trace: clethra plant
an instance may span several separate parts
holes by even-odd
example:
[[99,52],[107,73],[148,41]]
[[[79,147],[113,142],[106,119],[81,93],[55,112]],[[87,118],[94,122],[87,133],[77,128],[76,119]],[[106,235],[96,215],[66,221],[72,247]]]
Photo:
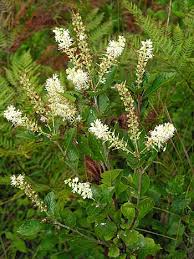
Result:
[[[76,258],[103,258],[107,257],[126,258],[145,258],[149,255],[155,255],[161,248],[153,239],[155,233],[146,228],[146,222],[152,215],[155,201],[155,197],[151,191],[152,185],[148,169],[155,159],[158,152],[164,152],[168,142],[173,136],[176,130],[172,123],[168,122],[158,125],[148,133],[144,128],[142,121],[143,100],[146,90],[144,86],[146,66],[154,56],[152,43],[150,39],[141,42],[140,48],[137,52],[136,80],[130,87],[127,83],[127,74],[124,82],[114,75],[119,63],[120,56],[128,47],[125,37],[121,35],[116,39],[110,40],[104,54],[97,60],[98,55],[90,46],[90,42],[85,27],[79,14],[73,12],[71,31],[63,28],[57,28],[53,30],[58,50],[69,57],[69,62],[65,80],[63,72],[51,76],[46,81],[41,94],[37,92],[34,82],[25,70],[21,76],[19,84],[25,93],[32,108],[29,114],[11,103],[4,112],[4,117],[16,127],[33,133],[36,137],[57,147],[61,153],[64,164],[63,173],[57,176],[52,175],[56,182],[54,186],[48,184],[51,191],[46,195],[45,199],[41,198],[44,194],[34,190],[27,175],[20,174],[11,176],[11,185],[22,190],[33,203],[37,209],[37,217],[27,221],[18,229],[19,234],[24,236],[37,235],[41,232],[50,233],[59,240],[64,239],[64,256]],[[111,119],[112,115],[120,115],[122,111],[125,127],[120,126],[118,119]],[[75,246],[83,242],[88,243],[76,252]]]

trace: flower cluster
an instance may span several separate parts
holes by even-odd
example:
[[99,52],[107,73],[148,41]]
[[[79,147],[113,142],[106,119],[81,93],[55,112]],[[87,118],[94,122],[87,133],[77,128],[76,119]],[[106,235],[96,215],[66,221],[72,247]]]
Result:
[[46,88],[48,95],[49,107],[51,111],[51,112],[54,116],[58,116],[62,118],[65,122],[65,120],[74,121],[75,118],[77,113],[76,109],[72,103],[64,97],[61,95],[64,93],[64,89],[59,80],[58,75],[54,74],[51,78],[47,79],[45,88]]
[[126,41],[126,40],[123,36],[119,36],[117,41],[113,40],[110,41],[107,48],[106,55],[112,57],[114,59],[118,58],[122,53],[125,47]]
[[105,75],[110,72],[111,67],[116,64],[117,59],[122,53],[125,47],[126,41],[126,40],[123,36],[119,36],[117,41],[113,40],[110,41],[107,48],[105,56],[102,59],[102,61],[99,66],[100,67],[99,74],[99,82],[104,83],[105,83]]
[[67,74],[67,79],[71,81],[72,81],[72,82],[77,90],[84,90],[88,89],[89,85],[88,87],[88,82],[89,78],[88,77],[88,73],[83,71],[82,69],[70,68],[69,68],[66,70]]
[[149,150],[151,147],[159,149],[164,148],[165,145],[167,141],[173,137],[176,130],[173,124],[169,123],[163,123],[165,124],[161,124],[155,127],[153,131],[150,131],[150,135],[147,140],[146,145]]
[[58,44],[59,51],[60,50],[67,50],[71,47],[73,43],[73,39],[71,38],[69,30],[61,28],[55,28],[53,31],[55,35],[55,40]]
[[53,76],[52,77],[47,79],[46,81],[46,85],[45,87],[48,93],[52,95],[54,95],[56,93],[64,93],[64,89],[60,82],[60,81],[57,74],[53,74]]
[[45,212],[47,211],[47,207],[44,203],[39,197],[37,193],[33,190],[31,185],[25,180],[25,176],[20,174],[18,176],[14,175],[13,174],[10,178],[11,182],[11,185],[20,189],[24,191],[27,197],[31,200],[35,207],[37,207],[40,211]]
[[123,139],[119,139],[119,137],[115,135],[115,133],[109,130],[109,127],[101,122],[99,119],[96,119],[91,125],[89,129],[89,132],[93,133],[97,139],[99,139],[103,141],[104,142],[108,142],[109,144],[109,148],[120,149],[128,153],[129,153],[129,150],[127,148],[127,143],[124,142]]
[[58,49],[64,52],[69,58],[74,65],[79,66],[80,63],[79,60],[77,53],[77,49],[74,45],[73,39],[71,38],[69,30],[62,28],[55,28],[53,31],[55,35],[55,40],[58,44]]
[[127,113],[127,117],[128,131],[132,140],[138,139],[140,134],[139,128],[139,124],[138,120],[134,106],[134,101],[125,83],[119,83],[121,84],[116,84],[115,88],[116,87],[119,93],[121,100],[122,100],[125,107],[125,109]]
[[9,121],[15,126],[21,126],[26,128],[31,131],[36,132],[37,132],[41,131],[36,122],[31,121],[30,119],[25,116],[23,116],[21,111],[16,109],[13,105],[9,105],[5,111],[4,112],[4,117]]
[[4,112],[4,117],[9,121],[15,126],[22,126],[24,122],[24,117],[23,119],[22,113],[21,111],[16,109],[13,105],[9,105],[5,111]]
[[75,193],[77,193],[82,196],[83,199],[93,199],[93,194],[91,188],[91,186],[89,182],[84,182],[86,183],[79,182],[79,178],[77,177],[73,178],[75,179],[71,179],[71,178],[64,181],[65,184],[72,188],[72,192]]
[[140,87],[143,81],[143,76],[145,72],[145,68],[147,64],[148,60],[153,58],[153,47],[152,42],[149,38],[149,40],[143,41],[141,43],[142,46],[141,47],[138,51],[139,56],[138,57],[138,61],[136,73],[136,78],[137,76],[136,83],[138,88]]

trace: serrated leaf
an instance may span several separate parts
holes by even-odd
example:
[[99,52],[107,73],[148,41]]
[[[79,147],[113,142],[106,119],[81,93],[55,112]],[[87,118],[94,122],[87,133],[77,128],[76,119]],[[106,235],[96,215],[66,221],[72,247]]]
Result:
[[135,215],[135,210],[134,205],[128,202],[124,203],[121,207],[121,211],[122,213],[130,222],[134,219]]
[[[148,175],[145,172],[142,176],[141,181],[141,195],[146,193],[149,188],[150,184],[150,180]],[[134,173],[133,178],[133,184],[135,185],[136,189],[137,190],[138,190],[139,182],[140,173],[138,172],[136,173]]]
[[26,237],[36,237],[36,236],[40,231],[42,229],[42,225],[39,221],[35,220],[30,220],[26,221],[18,228],[17,233],[18,233],[23,236]]
[[107,241],[112,239],[115,235],[117,231],[117,227],[116,227],[115,223],[112,222],[107,220],[104,220],[104,221],[100,223],[96,223],[95,228],[96,235],[100,238],[101,238]]
[[125,242],[126,246],[130,249],[138,249],[140,247],[142,240],[143,237],[138,231],[134,230],[125,230],[127,231],[122,231],[120,235],[122,240]]
[[63,209],[61,213],[61,215],[63,219],[63,220],[65,223],[66,224],[70,226],[75,226],[76,222],[76,217],[74,213],[70,210],[66,208],[67,209]]
[[99,94],[98,101],[99,109],[101,113],[104,113],[108,107],[110,102],[108,97],[106,96],[108,95],[102,94],[100,96]]
[[119,175],[122,171],[121,169],[117,169],[113,170],[107,171],[102,174],[102,183],[105,185],[110,187],[114,185],[113,184],[114,181]]
[[147,238],[144,238],[143,242],[143,246],[139,251],[139,258],[145,258],[149,255],[154,255],[161,249],[160,245],[156,244],[152,238],[151,238],[145,237]]
[[149,85],[144,94],[145,97],[147,97],[154,93],[155,92],[162,86],[169,82],[174,76],[173,74],[170,78],[169,75],[161,74],[157,76],[156,77],[154,81],[153,81],[152,85]]
[[74,128],[69,129],[68,131],[66,131],[64,139],[64,149],[66,153],[72,144],[73,140],[73,137],[74,139],[76,133],[76,129]]
[[49,192],[45,198],[45,202],[48,208],[48,213],[54,215],[56,203],[55,199],[55,195],[54,192]]
[[141,219],[147,214],[151,211],[154,206],[154,202],[153,199],[149,198],[145,198],[144,200],[140,201],[139,206],[139,213],[138,218]]

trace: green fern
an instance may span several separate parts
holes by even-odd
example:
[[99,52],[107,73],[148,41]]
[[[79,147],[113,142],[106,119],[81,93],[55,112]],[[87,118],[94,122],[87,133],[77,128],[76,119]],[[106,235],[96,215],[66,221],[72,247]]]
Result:
[[166,32],[162,27],[160,24],[158,24],[149,17],[145,17],[135,4],[131,3],[127,3],[129,2],[125,0],[123,2],[124,7],[126,7],[129,12],[134,16],[138,25],[142,28],[145,33],[146,34],[150,37],[154,44],[156,52],[157,51],[162,51],[167,54],[171,54],[173,49],[173,46],[172,41],[168,36],[167,38]]
[[[194,72],[192,69],[194,62],[192,56],[194,48],[194,39],[193,41],[194,30],[192,25],[193,21],[191,18],[194,12],[192,8],[188,14],[185,15],[184,24],[183,28],[179,26],[174,27],[170,25],[168,29],[163,26],[150,17],[145,17],[136,5],[125,0],[122,1],[124,7],[134,16],[137,23],[149,39],[150,37],[154,44],[154,52],[156,53],[156,57],[159,62],[159,66],[157,66],[157,69],[162,72],[166,72],[162,69],[168,69],[172,72],[176,72],[176,78],[180,78],[181,82],[184,79],[186,83],[194,77]],[[130,40],[135,47],[137,46],[138,42],[141,37],[137,36],[135,37],[130,36]],[[189,85],[190,89],[192,89],[193,82],[190,82]],[[188,6],[184,4],[184,10],[188,9]],[[187,30],[185,30],[184,26],[187,26]]]
[[89,16],[86,20],[87,28],[87,29],[90,33],[92,30],[98,29],[97,28],[102,22],[104,18],[104,13],[98,13],[98,9],[94,9],[94,11],[93,9]]
[[37,72],[40,66],[34,62],[29,52],[25,52],[21,55],[19,52],[17,55],[17,53],[11,57],[11,64],[10,69],[6,69],[6,76],[11,85],[16,86],[18,85],[18,82],[23,73],[25,73],[29,75],[29,77],[33,77],[36,74],[38,78],[38,76]]

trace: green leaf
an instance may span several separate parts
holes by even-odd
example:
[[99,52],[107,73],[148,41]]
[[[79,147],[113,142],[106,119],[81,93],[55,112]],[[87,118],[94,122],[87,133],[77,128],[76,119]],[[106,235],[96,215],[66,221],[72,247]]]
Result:
[[76,222],[76,217],[74,213],[70,210],[66,208],[67,209],[62,210],[61,215],[63,219],[64,223],[70,226],[75,226]]
[[48,213],[52,215],[54,215],[56,203],[55,199],[55,195],[54,192],[49,192],[45,198],[45,202],[48,208]]
[[15,238],[12,242],[13,246],[19,251],[23,253],[26,253],[27,251],[26,245],[24,241],[21,239],[17,238],[16,240]]
[[[149,188],[150,184],[150,180],[148,175],[145,172],[142,176],[141,181],[141,195],[145,194]],[[139,182],[140,172],[139,174],[138,172],[134,174],[133,177],[133,184],[135,185],[136,189],[137,190],[138,190]]]
[[128,202],[124,203],[121,207],[121,211],[122,213],[130,222],[134,219],[135,215],[135,210],[134,205]]
[[134,249],[134,250],[139,248],[141,244],[143,236],[137,231],[135,230],[125,230],[127,231],[122,231],[120,235],[121,239],[125,242],[126,246],[130,249]]
[[62,94],[62,95],[70,101],[73,102],[75,102],[76,98],[70,94],[66,92]]
[[72,144],[73,140],[73,138],[74,138],[76,134],[76,129],[74,128],[69,129],[68,131],[66,131],[64,139],[64,148],[65,152],[67,152]]
[[108,203],[112,201],[112,197],[115,189],[114,187],[109,187],[103,184],[100,187],[100,189],[99,196],[98,196],[101,203]]
[[121,169],[117,169],[113,170],[107,171],[102,174],[102,183],[107,186],[109,187],[113,186],[114,181],[119,175],[122,171]]
[[119,248],[114,245],[110,246],[108,254],[109,257],[113,257],[114,258],[119,256],[120,252]]
[[42,224],[39,221],[35,220],[30,220],[26,221],[18,228],[17,233],[18,233],[23,236],[26,237],[36,237],[38,233],[39,233],[42,228]]
[[185,176],[183,175],[177,175],[168,182],[166,189],[167,192],[174,195],[179,195],[183,193],[184,188]]
[[153,199],[149,198],[145,198],[144,200],[140,201],[139,206],[139,213],[138,218],[141,219],[147,214],[151,211],[154,206],[154,202]]
[[116,194],[119,195],[124,192],[129,188],[129,185],[124,184],[120,181],[116,183],[115,190]]
[[151,238],[145,237],[147,238],[144,238],[143,242],[143,246],[140,250],[138,259],[139,258],[143,258],[142,259],[147,257],[149,255],[154,255],[161,249],[160,245],[156,244],[155,243],[153,239]]
[[110,240],[116,235],[117,229],[116,225],[112,222],[107,220],[104,220],[104,221],[100,223],[96,223],[95,226],[95,232],[98,237],[103,239],[107,241]]
[[106,96],[108,95],[102,94],[100,96],[99,94],[98,101],[99,109],[101,113],[104,113],[108,107],[110,103],[109,98]]
[[154,81],[153,81],[152,85],[149,85],[144,94],[144,96],[145,98],[149,96],[155,92],[162,86],[169,82],[174,76],[174,74],[170,75],[166,74],[161,74],[157,76],[156,77]]

